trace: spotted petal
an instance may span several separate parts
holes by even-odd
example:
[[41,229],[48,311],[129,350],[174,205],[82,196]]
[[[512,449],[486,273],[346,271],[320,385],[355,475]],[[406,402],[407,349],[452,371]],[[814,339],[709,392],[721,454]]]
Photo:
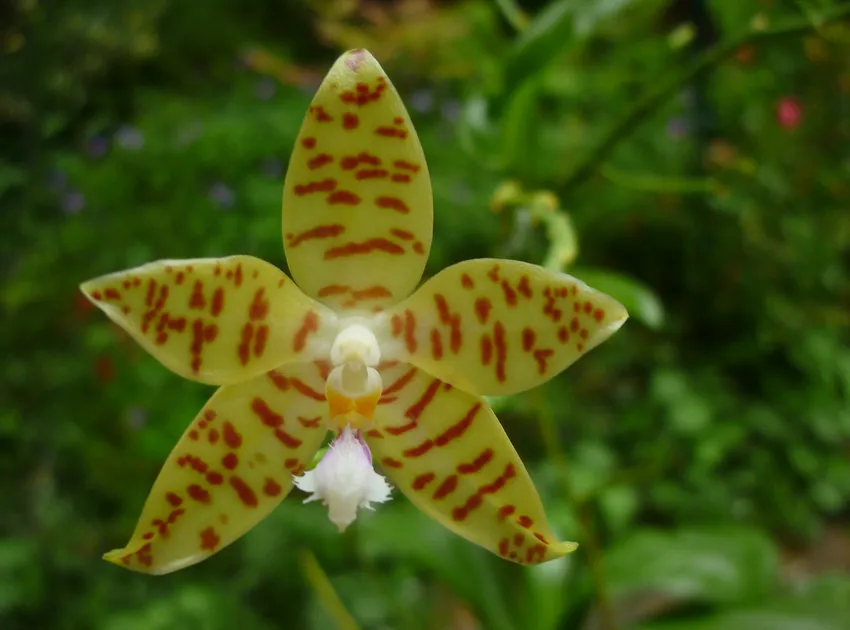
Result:
[[155,574],[168,573],[199,562],[233,542],[267,516],[292,489],[292,473],[300,473],[316,452],[326,432],[322,419],[324,410],[323,381],[318,368],[311,364],[294,364],[236,385],[222,387],[214,394],[186,431],[168,458],[151,491],[133,535],[125,547],[105,553],[106,560],[133,570]]
[[489,259],[477,259],[456,264],[435,275],[407,299],[386,314],[389,333],[397,342],[384,353],[385,358],[405,360],[462,389],[484,395],[507,395],[529,389],[550,379],[614,333],[628,317],[625,308],[611,297],[594,290],[575,278],[523,262]]
[[310,360],[324,348],[321,331],[334,316],[328,309],[304,295],[292,281],[276,267],[262,260],[247,256],[234,256],[226,258],[154,262],[132,269],[96,278],[81,285],[82,292],[163,364],[184,377],[209,384],[229,384],[242,381],[289,362]]
[[576,543],[558,541],[548,525],[539,497],[523,464],[487,402],[481,397],[466,393],[407,364],[399,364],[381,372],[386,387],[375,414],[375,428],[365,436],[374,455],[394,485],[426,514],[466,539],[515,562],[533,564],[559,557],[574,550]]
[[321,84],[304,121],[288,166],[283,195],[283,231],[286,256],[293,276],[305,293],[335,308],[371,310],[389,305],[409,295],[420,279],[431,244],[433,219],[432,196],[426,161],[417,136],[402,101],[377,61],[365,50],[350,50],[340,57]]

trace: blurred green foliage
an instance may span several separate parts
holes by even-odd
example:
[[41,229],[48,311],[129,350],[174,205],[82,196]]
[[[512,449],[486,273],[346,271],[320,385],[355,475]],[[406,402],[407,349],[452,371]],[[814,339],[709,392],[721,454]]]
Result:
[[[850,52],[850,5],[829,0],[688,2],[671,0],[550,1],[304,0],[285,4],[259,0],[198,3],[13,0],[0,8],[0,235],[3,377],[0,381],[3,500],[0,525],[0,627],[114,630],[332,628],[348,619],[361,628],[448,629],[836,630],[850,628],[848,515],[850,511]],[[492,255],[523,259],[567,271],[624,301],[634,317],[611,341],[539,391],[493,402],[534,477],[558,533],[583,545],[573,556],[530,569],[508,564],[449,534],[399,498],[340,537],[317,505],[301,506],[296,495],[242,541],[198,566],[159,579],[128,573],[100,561],[99,554],[125,541],[159,466],[210,390],[172,376],[80,298],[75,286],[88,277],[158,259],[250,253],[284,266],[279,227],[280,190],[287,158],[313,90],[340,49],[367,45],[386,68],[411,110],[432,170],[437,225],[428,273],[461,259]]]

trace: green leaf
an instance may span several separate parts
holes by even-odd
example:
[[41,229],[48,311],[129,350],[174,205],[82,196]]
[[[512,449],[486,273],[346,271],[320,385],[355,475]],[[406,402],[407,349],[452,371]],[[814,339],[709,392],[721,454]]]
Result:
[[619,599],[642,592],[659,592],[682,600],[709,603],[743,603],[762,596],[772,588],[777,567],[777,554],[770,540],[756,528],[726,528],[725,529],[685,530],[666,532],[647,530],[632,535],[606,553],[605,565],[613,596]]
[[606,270],[593,268],[572,268],[570,273],[594,288],[610,295],[621,302],[626,308],[631,316],[652,329],[658,329],[663,325],[664,317],[663,307],[659,299],[651,289],[635,279]]
[[510,89],[529,75],[538,71],[566,48],[573,38],[573,22],[576,5],[576,0],[560,0],[551,3],[537,15],[517,39],[512,51],[508,55],[505,67],[507,87]]

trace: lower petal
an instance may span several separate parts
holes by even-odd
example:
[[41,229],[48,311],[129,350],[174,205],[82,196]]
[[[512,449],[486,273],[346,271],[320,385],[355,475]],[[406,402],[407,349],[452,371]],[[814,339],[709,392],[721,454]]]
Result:
[[168,458],[149,495],[133,535],[125,547],[108,552],[103,558],[120,566],[146,573],[165,574],[199,562],[233,542],[268,515],[292,489],[292,473],[299,473],[315,454],[325,436],[323,384],[319,368],[312,364],[297,364],[278,369],[240,384],[219,388],[185,432]]
[[374,416],[375,428],[365,434],[374,456],[394,485],[425,513],[459,535],[507,559],[523,564],[535,564],[559,557],[576,549],[577,543],[558,541],[549,526],[540,499],[529,475],[491,408],[483,398],[462,391],[408,364],[400,364],[382,371],[385,389]]

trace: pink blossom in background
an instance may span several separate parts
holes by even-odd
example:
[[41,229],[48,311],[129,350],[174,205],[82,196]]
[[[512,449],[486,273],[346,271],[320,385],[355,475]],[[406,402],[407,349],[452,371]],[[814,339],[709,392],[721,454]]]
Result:
[[803,109],[798,99],[794,97],[784,97],[778,101],[776,108],[776,118],[782,128],[787,129],[793,129],[801,124]]

